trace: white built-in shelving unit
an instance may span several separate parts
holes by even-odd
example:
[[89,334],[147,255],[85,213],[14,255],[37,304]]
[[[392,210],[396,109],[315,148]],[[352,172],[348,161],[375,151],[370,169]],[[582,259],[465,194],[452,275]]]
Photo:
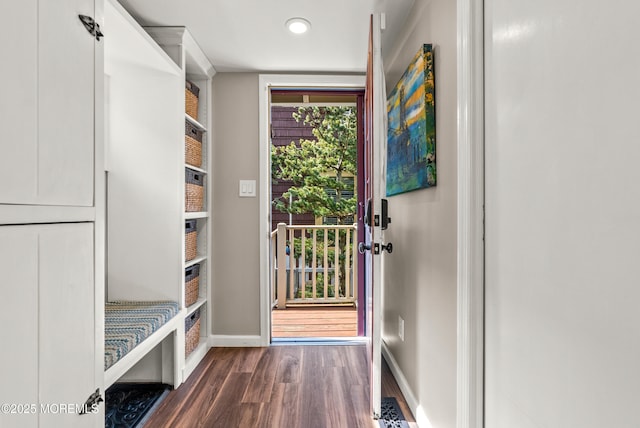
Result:
[[[210,333],[210,244],[211,240],[209,171],[211,163],[211,138],[207,126],[210,119],[212,66],[184,27],[159,27],[143,28],[114,0],[107,0],[105,27],[112,34],[105,49],[106,99],[107,230],[107,300],[172,300],[180,303],[181,310],[174,322],[179,327],[171,335],[138,345],[146,348],[121,378],[130,381],[164,381],[177,386],[187,378],[209,349],[208,340]],[[204,177],[204,207],[200,212],[185,212],[185,168],[190,168]],[[196,168],[185,162],[185,120],[203,132],[202,166]],[[185,269],[200,263],[200,283],[198,300],[189,307],[185,307]],[[200,310],[200,342],[195,350],[185,358],[185,319]],[[185,79],[195,83],[200,89],[198,120],[185,114]],[[185,263],[185,220],[196,220],[197,240],[197,257]]]
[[[180,90],[181,70],[116,0],[107,0],[105,4],[105,45],[105,151],[107,223],[106,300],[156,301],[161,300],[181,301],[181,264],[175,260],[180,257],[182,235],[180,224],[182,213],[180,203],[184,189],[184,170],[174,160],[183,153],[183,148],[176,144],[183,132],[181,125]],[[182,309],[178,315],[105,372],[105,387],[117,381],[159,381],[178,386],[182,381],[180,352],[184,347],[184,335],[179,328],[186,312]]]
[[[211,82],[215,70],[186,27],[145,27],[145,29],[173,60],[182,71],[182,85],[187,80],[199,87],[199,98],[197,119],[190,116],[183,109],[182,119],[189,122],[203,133],[202,144],[202,164],[199,168],[186,163],[184,155],[179,158],[182,166],[202,174],[204,185],[204,201],[203,210],[198,212],[182,212],[182,224],[187,220],[196,220],[197,240],[197,255],[195,259],[183,263],[182,270],[196,264],[200,264],[200,285],[198,300],[186,309],[185,319],[196,311],[200,310],[200,341],[198,345],[184,361],[183,376],[187,378],[209,349],[208,339],[210,335],[211,305],[211,251],[210,247],[212,238],[211,207],[211,179],[210,168],[212,164],[212,141],[209,126],[212,117],[211,112],[212,99]],[[182,287],[182,294],[184,297],[185,283],[183,274]],[[179,141],[184,147],[184,136]],[[184,97],[179,104],[184,107]]]

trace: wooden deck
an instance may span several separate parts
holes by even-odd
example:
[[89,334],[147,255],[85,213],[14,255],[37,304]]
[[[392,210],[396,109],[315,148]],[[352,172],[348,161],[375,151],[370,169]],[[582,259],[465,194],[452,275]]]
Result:
[[353,337],[357,336],[357,310],[353,307],[332,307],[310,308],[300,308],[295,307],[282,310],[274,309],[272,312],[272,337],[277,338],[298,338],[321,337]]

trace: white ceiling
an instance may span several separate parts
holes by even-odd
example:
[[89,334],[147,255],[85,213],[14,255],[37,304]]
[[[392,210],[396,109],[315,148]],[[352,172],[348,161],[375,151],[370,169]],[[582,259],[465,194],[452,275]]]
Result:
[[[383,32],[382,49],[391,47],[415,0],[118,0],[142,25],[186,26],[219,72],[234,71],[307,72],[364,72],[366,67],[369,20],[371,12],[385,12],[387,29]],[[295,35],[288,32],[284,25],[286,20],[293,17],[304,17],[312,23],[311,31],[303,35]]]

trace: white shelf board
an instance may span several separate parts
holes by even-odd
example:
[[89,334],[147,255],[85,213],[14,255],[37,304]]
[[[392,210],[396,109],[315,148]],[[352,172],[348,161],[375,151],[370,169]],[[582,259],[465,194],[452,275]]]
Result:
[[201,168],[197,167],[194,166],[187,163],[185,163],[185,167],[190,169],[201,173],[205,174],[209,173],[207,171]]
[[185,262],[185,268],[189,267],[198,263],[200,263],[206,260],[208,258],[205,256],[201,256],[201,255],[189,261]]
[[207,299],[203,297],[200,297],[196,302],[187,308],[187,312],[185,316],[185,318],[189,316],[198,309],[202,307],[207,301]]
[[189,115],[190,114],[185,113],[185,119],[188,121],[197,128],[202,131],[207,132],[207,130],[205,126],[199,122],[194,118]]
[[185,218],[186,220],[207,218],[209,217],[209,213],[205,211],[200,211],[202,212],[185,212]]

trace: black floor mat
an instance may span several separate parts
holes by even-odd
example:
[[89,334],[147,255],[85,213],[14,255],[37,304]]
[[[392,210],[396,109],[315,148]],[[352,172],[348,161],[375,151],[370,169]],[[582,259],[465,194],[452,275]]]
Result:
[[409,426],[395,398],[393,397],[383,397],[381,405],[381,415],[378,421],[381,428],[408,428]]
[[105,428],[138,428],[144,426],[146,420],[169,392],[171,390],[171,386],[165,384],[155,383],[150,384],[134,383],[118,383],[111,386],[106,392],[106,397]]

